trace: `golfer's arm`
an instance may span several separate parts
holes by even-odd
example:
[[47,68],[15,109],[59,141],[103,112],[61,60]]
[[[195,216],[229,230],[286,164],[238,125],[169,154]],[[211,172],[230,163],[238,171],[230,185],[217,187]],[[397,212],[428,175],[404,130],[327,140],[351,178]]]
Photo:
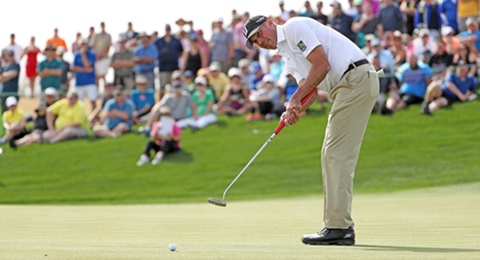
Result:
[[[299,102],[306,96],[314,89],[315,89],[326,76],[330,69],[330,66],[326,55],[321,45],[315,47],[307,57],[307,59],[312,65],[312,66],[305,79],[299,82],[299,87],[292,96],[291,99],[298,100]],[[310,105],[313,103],[310,98],[305,104],[309,103]],[[317,97],[317,95],[313,95],[313,96]]]

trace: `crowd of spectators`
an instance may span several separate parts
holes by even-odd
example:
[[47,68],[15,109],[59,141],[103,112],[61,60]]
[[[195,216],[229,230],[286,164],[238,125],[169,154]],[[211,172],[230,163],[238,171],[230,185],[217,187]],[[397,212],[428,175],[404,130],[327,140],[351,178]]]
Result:
[[[11,33],[10,42],[1,52],[0,89],[3,127],[5,131],[0,144],[8,143],[15,148],[33,143],[54,142],[91,135],[98,137],[117,137],[132,131],[137,124],[139,131],[152,138],[147,144],[137,164],[142,165],[149,161],[151,150],[156,151],[152,164],[158,164],[166,154],[179,149],[181,129],[189,128],[195,132],[216,122],[219,115],[244,116],[247,121],[276,119],[284,112],[286,102],[298,86],[293,77],[288,74],[285,62],[278,53],[257,48],[247,49],[243,26],[250,16],[249,12],[239,13],[232,9],[231,18],[226,23],[222,17],[212,21],[211,28],[195,28],[193,21],[181,18],[174,22],[176,30],[166,23],[163,33],[136,31],[129,21],[125,31],[113,37],[103,21],[98,32],[91,26],[86,37],[79,32],[69,47],[56,29],[43,48],[38,46],[33,35],[28,46],[22,47],[15,41],[15,34]],[[347,7],[336,1],[325,3],[319,0],[314,8],[308,0],[298,10],[286,8],[283,0],[278,3],[279,10],[269,16],[279,25],[296,16],[306,16],[337,30],[360,47],[376,69],[383,69],[385,77],[380,78],[380,95],[373,112],[389,114],[414,104],[421,104],[421,113],[429,115],[435,110],[453,103],[475,99],[480,55],[479,0],[444,0],[440,2],[433,0],[347,0]],[[34,98],[40,101],[34,115],[29,115],[17,106],[22,98]],[[31,97],[19,96],[19,78],[23,68],[28,82]],[[326,92],[319,90],[318,102],[323,106],[330,101]],[[36,78],[40,78],[40,95],[35,96]],[[323,12],[324,4],[329,4],[333,11],[327,15]],[[72,51],[73,61],[65,61],[64,53]],[[106,82],[108,72],[113,73],[113,80]],[[206,30],[212,32],[208,40],[203,36]],[[19,66],[21,59],[26,59],[25,68]],[[172,118],[174,125],[165,119],[162,127],[162,118]],[[102,81],[105,87],[100,91]]]

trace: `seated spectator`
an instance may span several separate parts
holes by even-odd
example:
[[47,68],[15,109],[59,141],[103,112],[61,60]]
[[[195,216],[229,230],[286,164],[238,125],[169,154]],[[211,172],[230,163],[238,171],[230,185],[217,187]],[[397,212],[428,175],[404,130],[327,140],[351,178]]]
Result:
[[370,53],[367,57],[368,59],[372,59],[374,56],[378,56],[380,60],[380,63],[382,68],[386,68],[390,71],[395,71],[394,61],[394,57],[390,51],[391,50],[385,49],[383,48],[382,43],[379,39],[375,39],[371,43],[374,49],[374,52]]
[[103,119],[103,124],[99,125],[98,124],[93,127],[93,132],[96,137],[117,137],[123,134],[131,131],[133,123],[132,121],[134,110],[134,105],[126,96],[121,90],[118,89],[114,91],[114,98],[107,101],[105,105]]
[[[399,31],[395,31],[392,35],[392,45],[389,49],[391,53],[394,57],[394,68],[398,67],[406,62],[406,55],[407,51],[406,48],[403,43],[403,36],[401,32]],[[392,72],[394,71],[389,71]]]
[[264,119],[269,120],[280,117],[283,112],[285,111],[285,107],[281,99],[281,93],[275,84],[273,76],[267,73],[263,78],[261,87],[255,94],[251,96],[251,100],[259,110],[261,115]]
[[424,29],[419,30],[419,37],[413,40],[412,45],[413,43],[413,50],[414,54],[418,57],[421,57],[424,53],[428,51],[430,53],[435,53],[437,48],[436,44],[434,40],[431,36],[429,30],[424,28]]
[[[385,103],[386,98],[390,92],[390,90],[395,91],[393,92],[398,92],[398,87],[397,82],[393,73],[387,68],[383,68],[385,76],[383,77],[379,77],[380,93],[374,106],[374,111],[380,111],[381,106]],[[380,63],[380,58],[377,56],[373,56],[370,61],[375,70],[378,71],[382,69]]]
[[263,77],[265,74],[262,67],[259,62],[256,61],[252,63],[250,67],[250,71],[251,75],[249,85],[250,93],[253,94],[260,87]]
[[69,92],[65,98],[56,102],[47,109],[47,122],[48,130],[44,132],[41,139],[45,142],[52,143],[74,138],[83,138],[87,136],[89,127],[88,118],[86,110],[82,103],[79,100],[77,92]]
[[143,75],[138,75],[135,79],[136,88],[131,92],[131,101],[133,102],[134,108],[133,117],[134,123],[142,123],[146,122],[152,108],[155,104],[155,92],[152,88],[147,88],[147,82],[148,84],[147,78]]
[[17,99],[13,96],[9,96],[5,102],[7,109],[2,115],[2,120],[3,126],[6,131],[5,135],[0,139],[0,145],[9,142],[11,147],[14,141],[21,138],[27,134],[27,131],[25,127],[26,123],[25,112],[17,107]]
[[453,55],[457,53],[460,46],[460,40],[456,37],[454,37],[455,31],[452,27],[446,26],[447,27],[443,27],[441,31],[442,32],[443,40],[446,45],[446,52],[447,52]]
[[425,97],[425,101],[422,107],[422,113],[428,115],[439,108],[452,105],[455,102],[462,102],[476,99],[476,86],[478,82],[478,79],[468,74],[469,69],[465,61],[461,60],[455,72],[451,72],[441,84],[434,82],[428,86],[427,92]]
[[382,108],[382,114],[390,114],[397,110],[402,109],[413,104],[418,104],[422,103],[424,98],[427,87],[431,82],[431,78],[433,73],[431,68],[426,64],[419,62],[417,57],[410,52],[407,56],[407,62],[398,68],[397,78],[401,83],[400,92],[390,91],[390,95],[386,102],[386,106]]
[[36,116],[34,120],[34,124],[33,128],[30,133],[21,138],[10,143],[12,148],[15,148],[19,146],[25,146],[30,144],[35,143],[41,142],[41,137],[44,131],[48,130],[47,122],[46,117],[47,106],[46,105],[41,103],[35,110]]
[[180,150],[180,144],[181,130],[171,115],[171,112],[169,108],[165,106],[161,106],[158,112],[160,116],[160,120],[159,120],[153,124],[151,134],[152,139],[148,141],[142,154],[136,164],[138,166],[142,166],[150,161],[150,154],[153,150],[155,152],[155,156],[151,162],[152,165],[156,165],[161,162],[164,157],[168,154],[173,153]]
[[477,54],[480,50],[480,30],[478,29],[478,25],[477,22],[474,17],[470,17],[466,19],[465,24],[467,28],[467,30],[459,33],[458,36],[459,41],[467,45],[471,52],[475,54]]
[[107,82],[105,86],[103,96],[101,101],[101,105],[96,107],[89,115],[88,120],[90,124],[92,127],[97,123],[100,121],[100,115],[104,108],[107,101],[113,98],[114,98],[113,92],[117,89],[122,89],[122,87],[111,82]]
[[194,92],[195,88],[195,82],[194,84],[195,74],[190,70],[188,70],[184,72],[183,76],[183,80],[186,90],[191,94]]
[[46,107],[48,107],[54,103],[58,100],[58,93],[56,89],[52,87],[47,87],[44,92],[45,100],[43,103],[44,103]]
[[453,59],[453,64],[456,64],[455,65],[461,60],[465,61],[468,66],[469,66],[469,74],[473,76],[477,76],[477,69],[476,56],[473,52],[472,54],[470,47],[466,44],[462,42],[458,50],[458,53],[454,54]]
[[228,76],[223,72],[222,71],[222,65],[218,62],[215,61],[210,64],[209,68],[208,81],[215,91],[214,94],[215,100],[214,98],[214,103],[217,103],[220,99],[224,91],[227,87],[230,82]]
[[242,84],[241,77],[241,73],[240,69],[236,68],[229,68],[228,75],[230,79],[230,83],[227,87],[216,106],[216,114],[222,114],[226,113],[229,115],[241,115],[245,113],[250,109],[251,105],[249,99],[249,92],[248,85]]
[[371,54],[371,53],[375,51],[371,43],[376,39],[375,35],[373,34],[368,34],[366,35],[365,36],[365,46],[362,48],[362,52],[367,56]]
[[442,81],[444,78],[447,68],[453,65],[453,55],[447,52],[446,49],[445,43],[442,39],[438,39],[436,40],[437,48],[437,52],[432,55],[428,62],[429,65],[432,69],[434,74],[433,75],[432,80],[438,80]]
[[195,78],[196,90],[192,95],[193,105],[193,113],[197,116],[190,118],[189,125],[196,129],[201,129],[209,125],[214,123],[218,120],[216,115],[213,109],[214,101],[214,95],[212,91],[207,88],[207,80],[202,77]]

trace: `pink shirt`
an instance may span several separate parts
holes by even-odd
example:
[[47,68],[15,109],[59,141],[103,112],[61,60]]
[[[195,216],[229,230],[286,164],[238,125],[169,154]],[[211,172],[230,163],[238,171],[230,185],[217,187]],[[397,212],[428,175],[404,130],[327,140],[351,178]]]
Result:
[[[172,134],[173,138],[175,138],[179,137],[181,133],[181,128],[177,125],[176,121],[173,125]],[[151,134],[152,132],[151,136],[155,136],[154,132],[156,134],[160,126],[160,122],[157,122],[152,125]],[[160,145],[162,141],[162,139],[160,138],[156,138],[156,143]],[[180,142],[177,143],[178,147],[180,147]]]

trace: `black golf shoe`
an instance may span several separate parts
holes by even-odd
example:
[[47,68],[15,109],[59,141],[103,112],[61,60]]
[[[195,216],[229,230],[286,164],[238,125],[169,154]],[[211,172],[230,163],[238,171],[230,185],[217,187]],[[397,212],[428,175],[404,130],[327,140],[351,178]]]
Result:
[[346,229],[339,229],[323,228],[320,232],[313,234],[302,235],[301,241],[305,244],[312,245],[355,245],[355,233],[353,228],[350,227]]

